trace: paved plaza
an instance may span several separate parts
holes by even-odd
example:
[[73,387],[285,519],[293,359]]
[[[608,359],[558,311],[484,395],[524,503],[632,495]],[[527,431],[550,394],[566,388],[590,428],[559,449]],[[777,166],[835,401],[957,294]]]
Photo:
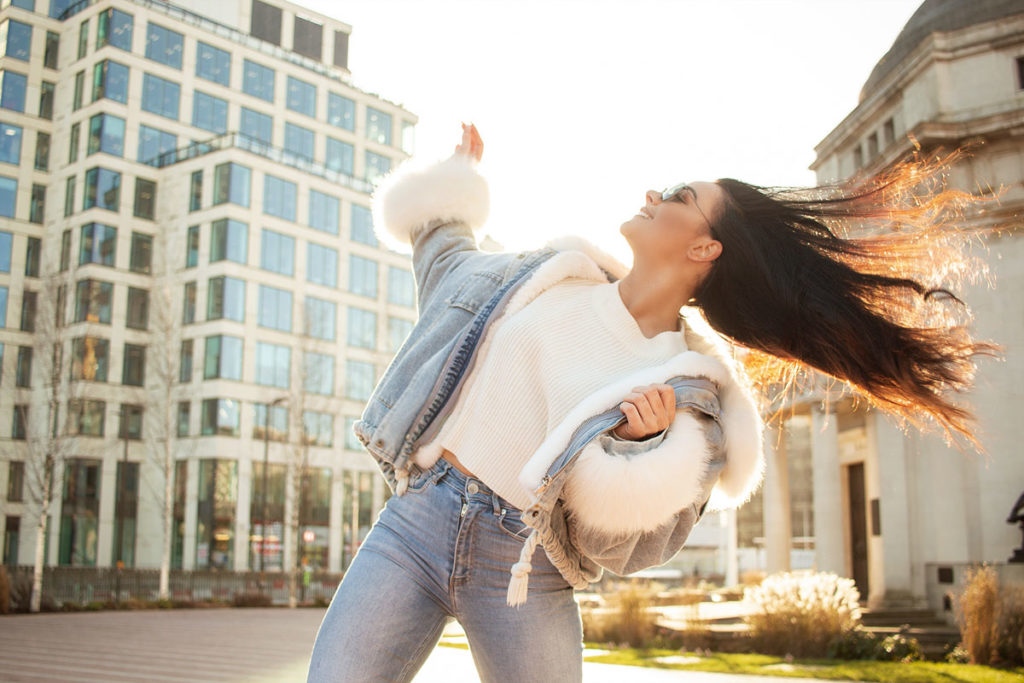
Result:
[[[301,683],[305,678],[309,655],[324,609],[309,608],[215,608],[0,616],[0,682],[76,681],[137,681],[158,682],[208,681]],[[588,663],[584,665],[584,680],[588,683],[783,683],[797,679],[754,677],[670,671]],[[465,650],[438,646],[415,680],[419,683],[455,683],[479,681],[469,653]]]

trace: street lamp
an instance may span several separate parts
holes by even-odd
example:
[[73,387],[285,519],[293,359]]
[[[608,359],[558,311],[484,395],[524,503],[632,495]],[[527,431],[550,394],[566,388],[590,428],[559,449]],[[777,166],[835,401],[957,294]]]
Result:
[[266,536],[265,532],[267,513],[268,476],[269,458],[269,419],[272,408],[287,400],[287,396],[281,396],[266,406],[264,424],[264,455],[262,483],[262,507],[260,531],[261,538],[260,545],[260,582],[262,590],[264,582],[264,567],[266,547]]

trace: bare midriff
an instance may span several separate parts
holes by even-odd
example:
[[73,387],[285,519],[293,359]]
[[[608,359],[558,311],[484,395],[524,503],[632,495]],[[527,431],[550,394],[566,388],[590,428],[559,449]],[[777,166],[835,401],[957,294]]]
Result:
[[455,454],[448,450],[444,449],[441,457],[450,463],[458,470],[467,476],[476,478],[474,474],[461,464]]

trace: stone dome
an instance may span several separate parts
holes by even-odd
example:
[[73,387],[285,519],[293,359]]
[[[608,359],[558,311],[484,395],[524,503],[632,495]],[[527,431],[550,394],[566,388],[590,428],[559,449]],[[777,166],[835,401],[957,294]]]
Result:
[[1020,0],[925,0],[914,13],[902,30],[891,47],[875,66],[860,92],[861,102],[892,71],[930,34],[937,31],[949,31],[1018,14],[1024,14],[1024,3]]

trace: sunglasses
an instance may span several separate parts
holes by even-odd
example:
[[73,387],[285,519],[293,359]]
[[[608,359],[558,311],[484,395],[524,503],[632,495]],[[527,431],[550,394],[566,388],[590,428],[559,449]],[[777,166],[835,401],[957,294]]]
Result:
[[685,182],[673,186],[662,191],[661,195],[662,201],[683,201],[679,195],[683,192],[689,192],[693,200],[695,201],[696,195],[693,189]]

